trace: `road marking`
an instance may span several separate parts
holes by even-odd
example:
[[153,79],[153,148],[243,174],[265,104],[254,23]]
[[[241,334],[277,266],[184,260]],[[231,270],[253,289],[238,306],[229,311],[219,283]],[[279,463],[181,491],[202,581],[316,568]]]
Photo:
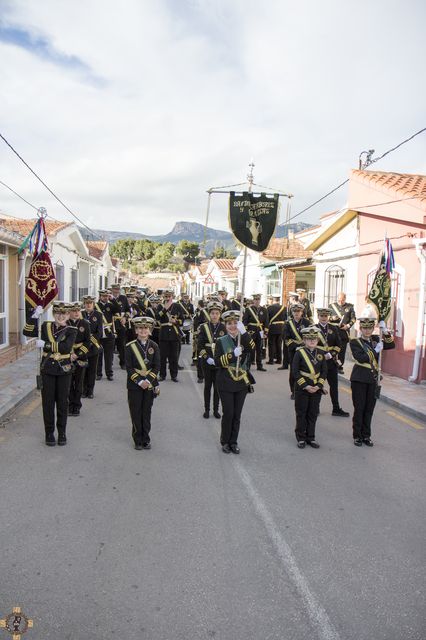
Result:
[[425,427],[414,421],[394,411],[389,410],[385,412],[391,416],[412,427],[417,430],[423,430],[426,428]]
[[339,389],[340,390],[348,394],[351,394],[351,390],[348,388],[344,386],[340,386]]
[[41,396],[37,396],[21,410],[18,413],[18,415],[27,416],[31,415],[36,408],[41,404]]
[[263,523],[271,541],[277,552],[285,571],[290,577],[303,601],[313,626],[317,629],[320,640],[339,640],[340,636],[332,624],[325,610],[318,601],[310,589],[307,580],[298,566],[292,550],[279,530],[261,497],[259,496],[252,483],[249,475],[239,460],[235,460],[235,465],[241,480],[249,495],[256,512],[257,512]]

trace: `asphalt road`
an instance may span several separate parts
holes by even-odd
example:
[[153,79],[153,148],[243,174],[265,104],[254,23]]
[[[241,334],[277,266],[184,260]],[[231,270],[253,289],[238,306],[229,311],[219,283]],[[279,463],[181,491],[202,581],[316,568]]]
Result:
[[[126,638],[158,640],[317,640],[424,640],[426,634],[424,598],[425,426],[379,402],[373,422],[373,449],[353,447],[350,420],[332,417],[330,399],[323,398],[317,433],[320,450],[297,450],[294,434],[294,408],[288,392],[287,372],[269,366],[267,373],[256,373],[255,394],[247,396],[240,435],[241,456],[222,454],[218,443],[219,420],[202,418],[202,386],[196,383],[195,369],[188,365],[190,347],[184,347],[185,370],[180,373],[180,383],[164,382],[153,410],[152,451],[133,450],[125,387],[125,372],[117,371],[114,382],[97,382],[95,400],[86,400],[80,417],[68,419],[68,446],[49,448],[44,445],[40,403],[37,397],[20,408],[13,419],[0,430],[1,463],[0,470],[1,504],[0,619],[18,605],[35,623],[24,637],[30,640],[104,640]],[[351,397],[341,384],[341,405],[349,410]],[[9,636],[0,628],[0,639]]]

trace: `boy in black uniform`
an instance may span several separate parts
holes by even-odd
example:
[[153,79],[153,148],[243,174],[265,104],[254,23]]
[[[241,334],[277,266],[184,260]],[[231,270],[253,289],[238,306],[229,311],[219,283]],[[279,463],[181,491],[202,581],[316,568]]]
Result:
[[282,344],[285,323],[287,319],[287,314],[286,305],[281,305],[279,301],[280,296],[273,296],[273,303],[267,307],[269,328],[268,333],[268,359],[267,364],[271,365],[272,363],[281,364]]
[[183,338],[183,343],[190,344],[190,337],[192,321],[194,314],[194,307],[191,302],[188,294],[182,294],[181,299],[178,303],[182,309],[183,319],[183,323],[182,330],[184,335]]
[[198,342],[197,347],[199,358],[201,359],[204,373],[204,418],[209,418],[211,394],[211,389],[213,386],[213,413],[214,417],[219,419],[221,416],[219,412],[219,395],[217,389],[216,380],[217,368],[215,362],[215,353],[216,343],[219,338],[225,335],[226,331],[224,324],[220,322],[220,318],[223,307],[220,302],[210,302],[207,306],[210,320],[200,325],[198,333]]
[[127,298],[125,295],[120,293],[120,284],[113,284],[111,287],[111,302],[115,302],[121,310],[116,312],[114,315],[115,343],[119,358],[119,365],[121,369],[125,369],[125,356],[126,334],[126,319],[125,314],[129,313],[129,306]]
[[260,305],[261,294],[254,294],[252,297],[253,303],[247,306],[243,316],[243,323],[247,328],[255,344],[256,360],[257,370],[260,371],[267,371],[262,365],[262,346],[263,340],[267,334],[269,323],[267,311],[264,307]]
[[350,347],[355,363],[350,377],[353,403],[354,407],[353,424],[353,436],[355,446],[361,447],[363,443],[368,446],[374,446],[371,437],[371,423],[376,401],[376,390],[379,383],[379,357],[381,350],[395,349],[395,343],[384,322],[378,324],[383,331],[383,342],[378,335],[372,335],[376,321],[371,318],[360,318],[359,323],[361,334],[360,338],[350,340]]
[[55,406],[56,408],[56,426],[58,433],[58,446],[66,445],[66,430],[68,410],[68,399],[72,368],[71,355],[77,332],[76,328],[68,325],[69,313],[69,305],[62,302],[54,302],[53,307],[53,313],[54,321],[44,321],[41,328],[41,340],[36,341],[38,346],[43,348],[40,370],[42,378],[42,388],[41,392],[46,445],[52,446],[56,444],[54,432],[55,428]]
[[[238,439],[242,411],[246,396],[254,380],[249,370],[250,360],[254,355],[255,345],[253,340],[248,333],[243,323],[239,321],[239,316],[238,312],[230,310],[222,314],[227,334],[216,341],[215,362],[218,369],[216,380],[223,411],[220,441],[224,453],[230,453],[239,454]],[[238,337],[240,333],[240,346],[238,346]]]
[[68,411],[68,416],[78,416],[82,405],[81,398],[83,387],[84,370],[88,365],[88,356],[91,345],[90,336],[91,336],[90,323],[81,317],[81,304],[79,301],[71,303],[70,307],[68,324],[77,329],[77,333],[76,338],[71,355],[71,360],[73,364],[73,370],[72,374],[69,394]]
[[158,394],[159,388],[157,377],[160,365],[160,354],[158,345],[148,337],[155,323],[151,317],[136,317],[132,320],[137,338],[126,345],[125,356],[126,360],[128,401],[132,424],[132,436],[136,450],[150,449],[151,414],[154,397]]
[[242,292],[238,291],[237,290],[235,297],[230,302],[230,310],[234,310],[239,312],[243,303]]
[[165,380],[167,371],[167,363],[168,361],[171,378],[173,382],[178,382],[177,376],[178,374],[178,359],[180,340],[181,340],[180,329],[183,323],[183,315],[180,307],[177,303],[173,301],[173,292],[170,290],[164,290],[163,295],[163,304],[159,306],[158,315],[158,319],[160,324],[159,335],[159,343],[161,360],[160,369],[160,380]]
[[107,290],[100,290],[99,293],[100,298],[98,302],[95,306],[96,310],[102,314],[103,324],[103,336],[101,340],[102,348],[99,353],[97,369],[97,380],[102,379],[103,361],[105,362],[105,370],[106,376],[109,381],[113,381],[113,362],[115,339],[114,317],[120,313],[120,305],[114,300],[113,300]]
[[345,411],[340,407],[338,393],[338,367],[340,366],[339,355],[341,348],[341,343],[338,329],[329,323],[330,311],[328,308],[318,308],[317,311],[319,321],[316,326],[320,329],[319,339],[319,344],[325,349],[326,353],[325,358],[327,361],[327,379],[330,389],[330,395],[333,409],[331,415],[341,417],[349,417],[349,413]]
[[160,301],[160,297],[156,294],[152,294],[148,300],[148,305],[145,312],[145,317],[150,317],[154,320],[154,324],[151,330],[151,339],[159,345],[159,324],[157,316]]
[[300,303],[294,303],[291,307],[291,315],[288,319],[284,327],[284,341],[288,351],[289,371],[289,382],[291,393],[291,399],[294,399],[294,377],[292,367],[292,361],[297,348],[303,345],[302,329],[307,328],[310,324],[307,318],[303,317],[305,307]]
[[339,356],[340,363],[339,372],[343,374],[343,368],[347,346],[349,342],[349,331],[356,321],[356,317],[353,304],[346,302],[346,294],[342,292],[337,295],[337,302],[331,304],[331,311],[330,324],[334,324],[338,329],[341,342],[341,350]]
[[222,305],[223,311],[227,311],[231,309],[231,301],[227,299],[227,290],[223,289],[217,291],[219,301]]
[[297,300],[298,303],[303,305],[304,309],[304,317],[308,320],[310,325],[312,325],[314,321],[313,320],[313,315],[310,302],[306,295],[306,290],[302,288],[296,288]]
[[193,365],[197,365],[197,382],[201,384],[204,380],[204,373],[202,365],[202,360],[198,354],[198,336],[199,328],[203,323],[208,322],[210,318],[206,308],[204,300],[200,299],[198,303],[198,306],[194,316],[193,325]]
[[309,326],[301,330],[304,345],[296,349],[292,364],[293,373],[296,383],[295,387],[296,435],[298,447],[302,449],[307,444],[318,450],[319,446],[315,439],[315,428],[327,370],[325,356],[326,352],[318,344],[320,330],[314,326]]
[[87,360],[89,365],[84,369],[83,384],[83,392],[82,397],[90,399],[94,398],[94,391],[97,369],[97,364],[103,331],[103,325],[102,314],[94,308],[95,300],[92,296],[88,295],[83,297],[83,304],[84,308],[82,312],[82,317],[89,321],[91,334],[90,341],[91,342]]

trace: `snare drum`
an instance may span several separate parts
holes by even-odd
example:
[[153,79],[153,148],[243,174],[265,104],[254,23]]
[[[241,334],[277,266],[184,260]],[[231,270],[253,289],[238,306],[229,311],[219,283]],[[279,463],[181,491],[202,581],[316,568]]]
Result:
[[182,327],[183,331],[190,331],[192,327],[192,321],[190,318],[186,318],[183,322],[183,326]]

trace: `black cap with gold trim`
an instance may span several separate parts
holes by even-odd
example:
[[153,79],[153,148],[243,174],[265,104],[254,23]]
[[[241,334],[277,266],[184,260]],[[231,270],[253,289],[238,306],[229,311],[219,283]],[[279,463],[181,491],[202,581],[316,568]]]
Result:
[[292,312],[297,311],[304,311],[305,308],[303,304],[299,303],[295,303],[291,305],[291,310]]
[[78,310],[79,311],[81,310],[82,306],[80,301],[74,301],[70,303],[70,305],[69,309],[74,311]]
[[82,297],[82,300],[83,304],[87,302],[95,302],[95,298],[93,296],[89,295],[86,295]]
[[319,336],[321,332],[319,328],[314,325],[312,325],[302,329],[300,333],[303,339],[319,339]]
[[209,312],[213,310],[217,310],[221,312],[223,310],[223,306],[220,302],[216,301],[211,301],[207,304],[207,308],[208,312]]
[[330,309],[325,307],[318,307],[317,310],[317,314],[320,315],[330,315],[331,313]]
[[131,321],[135,328],[141,328],[146,327],[150,329],[152,329],[153,328],[155,324],[155,320],[153,318],[145,316],[144,317],[140,316],[138,317],[132,318]]
[[52,308],[52,312],[55,313],[68,313],[69,311],[69,303],[67,303],[63,301],[55,301],[53,304]]
[[370,317],[362,317],[358,319],[359,323],[359,326],[365,328],[374,328],[376,323],[375,319]]
[[222,319],[223,319],[225,323],[232,321],[239,321],[240,317],[240,315],[239,311],[235,310],[227,310],[229,311],[225,311],[222,315]]

